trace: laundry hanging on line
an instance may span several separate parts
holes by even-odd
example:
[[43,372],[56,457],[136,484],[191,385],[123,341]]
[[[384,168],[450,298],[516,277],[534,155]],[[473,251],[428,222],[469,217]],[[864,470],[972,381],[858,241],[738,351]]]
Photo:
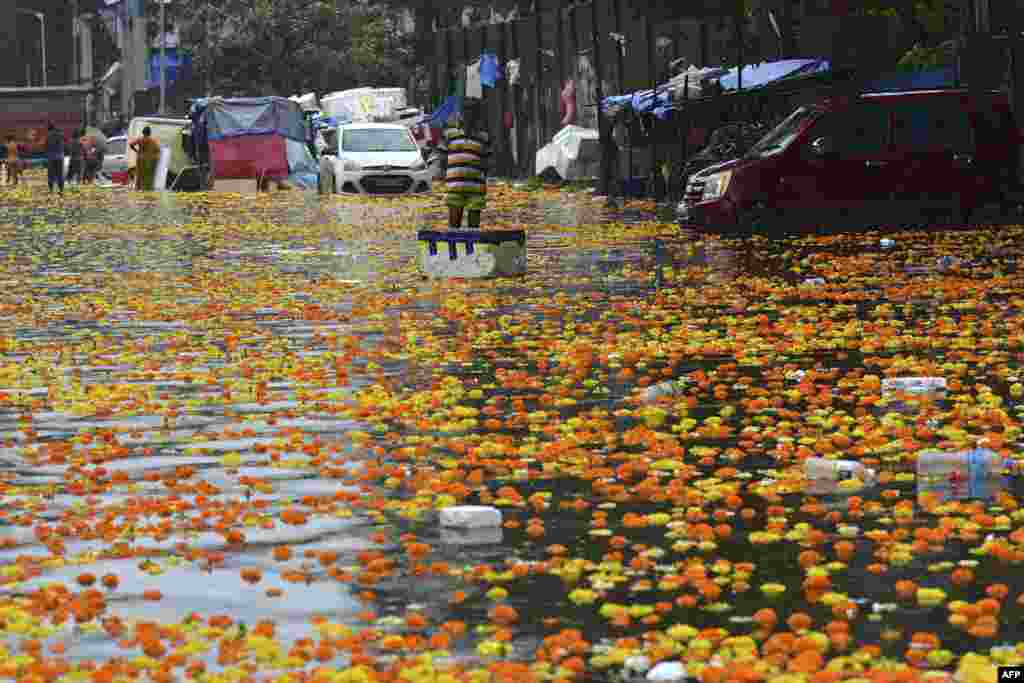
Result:
[[492,53],[484,53],[481,57],[479,69],[482,86],[493,88],[496,87],[497,81],[502,78],[502,68],[498,61],[497,57]]

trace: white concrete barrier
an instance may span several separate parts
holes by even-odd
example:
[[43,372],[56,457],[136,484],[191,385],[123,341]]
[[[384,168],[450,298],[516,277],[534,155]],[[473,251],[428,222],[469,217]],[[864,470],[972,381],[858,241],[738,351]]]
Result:
[[523,230],[505,231],[466,230],[433,231],[422,230],[417,234],[420,245],[420,267],[424,274],[431,278],[474,278],[506,277],[522,275],[526,273],[526,236]]

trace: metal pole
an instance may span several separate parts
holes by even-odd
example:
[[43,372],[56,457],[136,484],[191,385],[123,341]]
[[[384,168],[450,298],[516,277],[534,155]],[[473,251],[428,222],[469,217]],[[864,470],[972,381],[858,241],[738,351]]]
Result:
[[205,7],[204,18],[205,37],[207,58],[206,73],[204,74],[206,95],[209,99],[212,95],[212,40],[210,28],[210,17],[212,13],[211,0],[207,0]]
[[509,88],[512,95],[514,116],[515,138],[515,155],[513,159],[514,176],[522,177],[523,160],[525,155],[523,153],[525,138],[524,118],[522,109],[522,85],[524,76],[523,61],[519,45],[519,28],[521,20],[517,18],[515,21],[509,22],[508,28],[511,32],[511,53],[518,62],[519,66],[519,83],[514,85],[509,82]]
[[[656,49],[652,23],[649,10],[644,13],[645,33],[647,48],[648,65],[651,82],[652,97],[653,105],[657,106],[657,88]],[[659,175],[659,167],[657,136],[657,117],[653,116],[649,134],[651,154],[651,185],[648,189],[648,193],[652,198],[656,197],[657,180]]]
[[41,35],[42,69],[42,83],[43,87],[46,87],[48,83],[47,68],[46,38],[45,21],[45,14],[37,11],[36,15],[40,22],[41,30]]
[[[556,9],[555,48],[556,55],[555,56],[558,69],[558,82],[557,95],[560,103],[562,91],[565,87],[566,83],[566,51],[558,49],[558,43],[564,44],[565,39],[564,20],[564,0],[558,0]],[[560,130],[561,124],[561,119],[557,119],[556,130]]]
[[744,0],[737,0],[736,8],[735,29],[737,44],[737,61],[738,63],[737,94],[742,93],[742,75],[744,56],[744,30],[743,26],[745,15],[745,4]]
[[509,94],[510,90],[508,82],[507,64],[508,60],[508,42],[507,37],[508,23],[504,21],[494,27],[498,32],[499,53],[498,57],[499,65],[505,71],[504,76],[497,84],[499,96],[500,136],[502,143],[500,168],[503,175],[510,177],[514,174],[513,157],[511,150],[511,129],[505,125],[505,112],[510,111],[509,102]]
[[131,18],[126,8],[121,26],[122,30],[121,73],[122,88],[121,95],[121,115],[127,124],[129,114],[131,93],[132,67],[132,43]]
[[534,0],[534,13],[536,40],[538,54],[537,71],[536,107],[538,115],[537,130],[540,138],[535,142],[538,149],[542,142],[547,139],[547,107],[543,97],[544,91],[544,80],[545,67],[544,60],[545,54],[543,42],[543,34],[541,26],[541,19],[543,10],[541,0]]
[[73,43],[74,47],[73,52],[74,84],[79,84],[81,79],[80,60],[80,45],[81,35],[79,24],[79,9],[78,0],[72,0],[72,23]]
[[602,81],[603,75],[601,55],[601,37],[598,30],[598,4],[595,0],[591,7],[591,37],[593,45],[594,57],[595,91],[597,103],[597,122],[601,148],[601,175],[597,194],[604,195],[609,195],[611,163],[611,147],[608,139],[611,135],[611,130],[607,127],[602,107],[604,98]]
[[166,4],[167,0],[160,0],[160,9],[159,16],[161,41],[159,70],[160,72],[160,92],[159,111],[162,116],[166,111],[166,9]]
[[[617,70],[618,90],[620,94],[624,94],[624,58],[623,54],[624,38],[623,20],[622,13],[621,0],[612,0],[615,23],[615,33],[619,36],[623,36],[623,41],[621,44],[617,38],[615,44],[615,49],[617,57]],[[631,180],[633,172],[633,145],[631,140],[627,150],[629,163],[627,178]]]

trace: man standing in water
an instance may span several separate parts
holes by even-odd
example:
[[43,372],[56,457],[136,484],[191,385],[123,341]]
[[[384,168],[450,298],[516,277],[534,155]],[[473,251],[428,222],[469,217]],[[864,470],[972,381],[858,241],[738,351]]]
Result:
[[64,160],[65,154],[63,134],[50,122],[48,126],[48,132],[46,140],[46,145],[48,165],[48,181],[49,191],[51,194],[56,184],[59,188],[59,192],[63,196],[64,186]]
[[137,153],[136,172],[136,188],[143,191],[150,191],[154,190],[155,175],[161,152],[159,143],[151,137],[152,133],[151,128],[147,126],[142,131],[142,137],[131,142],[131,149]]
[[464,213],[468,210],[468,228],[480,229],[481,213],[486,205],[487,183],[487,160],[490,154],[490,140],[484,126],[481,101],[477,99],[466,99],[463,109],[462,123],[445,131],[439,149],[442,155],[442,170],[446,179],[447,203],[449,210],[449,227],[456,230],[462,226]]
[[20,162],[18,146],[15,136],[9,135],[6,146],[6,163],[7,183],[11,186],[17,186],[20,172]]

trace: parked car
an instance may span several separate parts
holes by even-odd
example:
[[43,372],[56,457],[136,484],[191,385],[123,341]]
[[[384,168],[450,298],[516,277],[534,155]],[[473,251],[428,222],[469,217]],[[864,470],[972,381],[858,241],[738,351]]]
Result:
[[128,173],[127,136],[118,136],[107,140],[101,173],[110,178],[113,182],[123,184],[127,182]]
[[428,167],[420,147],[407,127],[400,124],[355,123],[340,126],[336,134],[331,136],[320,162],[321,193],[400,194],[431,191],[432,172]]
[[801,106],[739,158],[710,166],[692,176],[678,210],[681,224],[751,231],[865,223],[878,219],[889,222],[930,213],[965,222],[973,211],[991,202],[1005,202],[1017,185],[1018,150],[1022,141],[1005,94],[993,91],[976,94],[960,89],[865,94],[854,97],[830,98],[812,106]]

